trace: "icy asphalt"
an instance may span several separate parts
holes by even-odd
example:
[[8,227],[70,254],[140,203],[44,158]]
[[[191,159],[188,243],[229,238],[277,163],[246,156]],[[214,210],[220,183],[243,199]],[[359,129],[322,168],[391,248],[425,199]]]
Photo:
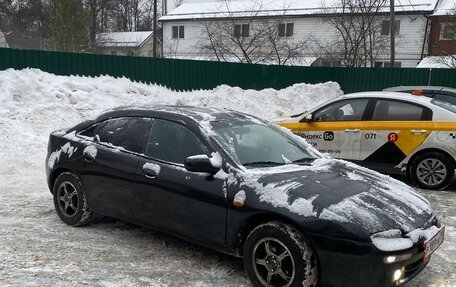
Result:
[[[48,191],[44,178],[23,174],[22,178],[13,172],[0,180],[0,286],[187,286],[251,286],[243,270],[242,260],[222,254],[134,225],[111,219],[105,219],[85,227],[69,227],[61,222],[54,211],[51,195]],[[446,240],[433,257],[427,268],[406,286],[411,287],[456,287],[456,204],[456,184],[444,191],[417,190],[430,201],[435,211],[446,226]]]

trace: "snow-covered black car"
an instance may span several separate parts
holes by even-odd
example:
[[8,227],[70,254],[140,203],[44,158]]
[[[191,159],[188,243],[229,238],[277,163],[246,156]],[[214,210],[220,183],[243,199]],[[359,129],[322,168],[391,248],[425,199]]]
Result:
[[382,286],[398,286],[414,277],[425,267],[431,255],[443,241],[444,232],[427,201],[405,184],[380,174],[347,162],[326,157],[287,130],[246,114],[226,110],[168,106],[120,108],[106,112],[93,120],[87,121],[67,130],[56,131],[50,135],[46,169],[49,187],[53,195],[56,212],[65,223],[74,226],[87,224],[97,215],[113,217],[156,229],[205,246],[244,258],[246,272],[255,286]]

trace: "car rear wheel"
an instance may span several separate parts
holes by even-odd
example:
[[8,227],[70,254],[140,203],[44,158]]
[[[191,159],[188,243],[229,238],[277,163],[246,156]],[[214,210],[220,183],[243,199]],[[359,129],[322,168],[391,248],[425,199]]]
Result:
[[302,233],[292,226],[279,222],[270,222],[258,226],[247,237],[244,247],[244,263],[246,272],[254,286],[271,287],[280,287],[297,286],[312,287],[316,286],[318,279],[318,268],[316,255],[310,243]]
[[58,176],[53,187],[54,205],[57,213],[61,220],[67,224],[73,226],[78,226],[87,224],[93,220],[94,215],[88,206],[85,194],[81,183],[77,176],[69,172],[64,172]]
[[412,179],[415,184],[422,188],[438,190],[436,189],[442,189],[448,186],[451,182],[453,178],[455,168],[451,160],[444,155],[440,153],[436,152],[429,152],[418,156],[413,160],[410,171],[410,175]]

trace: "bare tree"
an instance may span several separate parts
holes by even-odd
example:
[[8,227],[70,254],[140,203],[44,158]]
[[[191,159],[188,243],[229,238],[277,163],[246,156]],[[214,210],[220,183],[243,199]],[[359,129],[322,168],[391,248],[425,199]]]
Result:
[[96,34],[100,32],[102,32],[101,25],[100,17],[101,11],[105,8],[107,4],[107,3],[112,0],[86,0],[86,6],[87,6],[90,19],[90,33],[89,37],[91,42],[93,46],[94,45],[96,40]]
[[275,15],[271,17],[263,17],[260,15],[263,9],[263,3],[260,1],[252,2],[252,7],[245,7],[246,11],[241,20],[235,13],[231,11],[229,0],[224,0],[221,5],[224,5],[223,9],[227,12],[222,16],[223,20],[209,20],[200,22],[202,29],[197,45],[197,49],[204,55],[209,58],[214,58],[219,61],[236,61],[246,63],[269,63],[281,65],[285,65],[292,59],[302,57],[311,40],[311,36],[298,38],[299,37],[286,37],[288,36],[285,30],[286,25],[283,21],[283,15]]
[[387,0],[336,0],[329,4],[323,3],[321,13],[325,15],[321,18],[321,22],[329,24],[333,31],[335,36],[334,40],[327,43],[320,43],[320,52],[324,58],[333,60],[337,59],[342,61],[343,65],[350,67],[359,67],[374,66],[376,60],[385,57],[389,50],[389,37],[381,33],[383,18],[379,15]]

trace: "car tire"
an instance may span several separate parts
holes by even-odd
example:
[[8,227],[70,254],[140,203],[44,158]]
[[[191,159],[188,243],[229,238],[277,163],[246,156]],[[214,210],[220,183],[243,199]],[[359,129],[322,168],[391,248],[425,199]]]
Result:
[[71,226],[81,226],[89,223],[94,219],[94,214],[90,209],[88,205],[83,187],[78,177],[72,173],[68,172],[64,172],[58,176],[54,184],[53,190],[54,204],[57,214],[63,222]]
[[427,152],[416,157],[413,161],[410,168],[410,176],[413,182],[418,186],[422,188],[429,189],[437,190],[446,188],[451,182],[454,176],[454,171],[455,167],[452,161],[446,156],[438,152]]
[[246,240],[244,247],[244,264],[246,272],[253,285],[257,287],[283,287],[294,286],[314,287],[317,285],[318,277],[318,271],[317,256],[308,239],[298,230],[294,226],[275,221],[260,225],[251,231]]

